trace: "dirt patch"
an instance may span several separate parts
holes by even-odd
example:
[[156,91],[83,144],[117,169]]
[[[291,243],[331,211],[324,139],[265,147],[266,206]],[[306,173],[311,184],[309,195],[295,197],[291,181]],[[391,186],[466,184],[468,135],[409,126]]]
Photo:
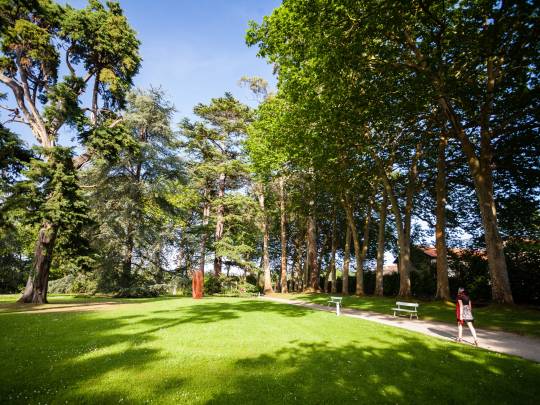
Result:
[[0,304],[0,314],[5,313],[45,313],[68,312],[96,311],[111,310],[120,307],[137,305],[133,303],[115,302],[111,301],[109,302],[82,303],[62,304],[44,304],[40,305],[26,304]]

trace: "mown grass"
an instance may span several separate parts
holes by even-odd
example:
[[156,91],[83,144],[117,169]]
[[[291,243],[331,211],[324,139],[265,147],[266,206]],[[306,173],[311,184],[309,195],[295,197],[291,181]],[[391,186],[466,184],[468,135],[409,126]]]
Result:
[[[268,404],[299,403],[303,404],[360,403],[461,403],[534,404],[540,396],[540,364],[457,344],[370,322],[297,307],[253,299],[211,298],[195,301],[188,298],[136,301],[104,311],[86,312],[0,312],[0,359],[0,403],[119,403]],[[73,299],[55,297],[57,305],[73,303]],[[78,298],[80,303],[90,301]]]
[[[480,328],[506,331],[520,334],[540,337],[540,308],[535,308],[517,305],[505,305],[491,304],[487,306],[475,306],[473,301],[473,310],[475,318],[475,325]],[[376,312],[386,314],[391,314],[397,300],[421,303],[418,310],[420,319],[439,321],[449,323],[455,323],[455,302],[425,301],[412,298],[408,300],[397,299],[396,297],[388,297],[366,296],[362,297],[346,296],[343,299],[343,307]],[[311,293],[313,294],[274,294],[278,297],[301,300],[326,305],[330,295],[340,295],[336,294]]]

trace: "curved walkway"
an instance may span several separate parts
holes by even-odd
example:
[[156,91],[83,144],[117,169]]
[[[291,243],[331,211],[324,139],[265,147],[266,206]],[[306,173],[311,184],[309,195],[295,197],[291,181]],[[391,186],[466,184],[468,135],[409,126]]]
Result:
[[[341,308],[341,315],[362,319],[401,328],[446,340],[455,341],[457,332],[457,325],[433,321],[417,320],[412,320],[402,317],[395,317],[378,313],[347,308]],[[492,351],[517,356],[540,363],[540,339],[518,335],[512,333],[480,329],[476,329],[480,347]],[[274,297],[265,296],[260,298],[266,300],[286,304],[294,305],[329,312],[335,312],[335,308],[307,302]],[[470,344],[474,343],[468,327],[464,326],[464,342]]]

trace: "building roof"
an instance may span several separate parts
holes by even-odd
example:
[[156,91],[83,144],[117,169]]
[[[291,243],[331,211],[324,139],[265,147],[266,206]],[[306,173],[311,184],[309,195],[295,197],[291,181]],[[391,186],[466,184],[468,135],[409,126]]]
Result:
[[[452,254],[458,257],[463,256],[468,254],[471,255],[476,255],[485,258],[487,258],[485,249],[479,249],[455,248],[448,248],[448,253]],[[417,246],[416,248],[418,249],[428,256],[432,258],[437,258],[437,251],[435,247],[427,246]]]

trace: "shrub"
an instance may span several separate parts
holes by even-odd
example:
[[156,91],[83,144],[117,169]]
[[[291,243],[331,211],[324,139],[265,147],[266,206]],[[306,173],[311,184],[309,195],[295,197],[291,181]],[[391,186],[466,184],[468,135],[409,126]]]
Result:
[[83,274],[70,274],[58,279],[49,281],[48,290],[49,293],[58,294],[85,293],[83,294],[94,294],[98,292],[98,283],[95,277],[92,273],[87,274],[81,273]]
[[508,270],[513,296],[516,303],[526,303],[540,305],[540,241],[510,240],[505,247],[505,252]]
[[204,294],[209,295],[218,294],[222,292],[222,288],[220,278],[212,275],[205,275],[204,282]]
[[251,295],[260,292],[260,288],[257,286],[237,276],[229,276],[229,277],[222,275],[218,277],[211,275],[206,275],[204,283],[204,293],[207,295],[217,295],[236,296]]
[[66,294],[71,293],[72,284],[76,276],[70,274],[61,278],[54,280],[49,281],[48,286],[48,293],[59,294]]
[[114,296],[116,298],[145,298],[156,297],[162,294],[167,294],[169,286],[165,284],[157,284],[155,285],[141,286],[125,288],[122,288],[117,291]]

